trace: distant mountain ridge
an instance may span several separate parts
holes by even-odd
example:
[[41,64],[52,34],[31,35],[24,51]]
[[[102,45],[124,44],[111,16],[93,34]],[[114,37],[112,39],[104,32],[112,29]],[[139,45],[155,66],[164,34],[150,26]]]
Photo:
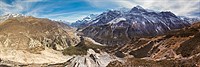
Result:
[[[70,24],[73,28],[74,27],[80,28],[85,26],[89,26],[89,25],[97,23],[98,22],[94,20],[98,19],[101,15],[102,17],[102,14],[112,12],[120,12],[120,14],[124,14],[123,15],[132,13],[138,15],[142,15],[138,13],[145,13],[154,14],[152,13],[156,14],[157,13],[158,14],[162,12],[155,11],[150,9],[144,9],[144,8],[140,6],[136,6],[136,7],[131,8],[133,9],[123,8],[118,9],[112,10],[114,9],[110,10],[107,10],[109,11],[103,12],[103,13],[99,15],[95,14],[92,14],[86,17],[81,20],[79,20],[75,22]],[[200,19],[200,18],[191,18],[183,16],[176,16],[183,20],[190,23],[194,22],[198,22]],[[171,13],[170,11],[163,11],[165,12],[161,11],[164,13],[168,12]]]
[[182,19],[173,13],[169,11],[161,12],[156,12],[150,11],[145,9],[140,6],[135,6],[137,7],[134,7],[130,10],[125,12],[117,10],[110,10],[106,12],[104,12],[88,22],[82,24],[82,25],[76,27],[80,27],[78,30],[80,31],[86,36],[90,37],[99,42],[104,44],[108,44],[112,45],[117,44],[123,44],[128,41],[128,40],[136,37],[147,36],[153,36],[162,34],[174,29],[179,29],[188,26],[190,26],[191,22],[193,22],[193,20]]
[[88,24],[88,22],[90,22],[95,19],[98,15],[96,14],[90,14],[90,15],[86,17],[81,20],[79,20],[75,22],[70,24],[70,26],[75,27],[80,27],[85,25],[83,24]]

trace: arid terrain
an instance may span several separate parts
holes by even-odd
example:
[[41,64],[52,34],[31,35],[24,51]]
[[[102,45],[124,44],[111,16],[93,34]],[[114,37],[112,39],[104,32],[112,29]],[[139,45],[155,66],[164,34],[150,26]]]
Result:
[[[156,11],[150,9],[146,9],[138,5],[130,8],[117,9],[101,10],[99,8],[93,12],[99,14],[92,14],[88,16],[84,16],[88,11],[83,12],[75,11],[79,9],[80,5],[83,6],[83,4],[80,4],[78,0],[71,3],[65,3],[70,1],[59,1],[55,5],[53,0],[50,2],[40,2],[39,0],[22,0],[16,1],[9,3],[9,1],[3,0],[0,3],[0,24],[0,67],[200,67],[200,17],[193,17],[183,16],[179,14],[185,13],[189,13],[191,12],[177,11]],[[74,19],[77,21],[71,22],[65,21],[59,19],[67,19]],[[93,8],[98,6],[86,7],[90,3],[84,6],[85,11],[90,8],[95,9]],[[29,12],[28,7],[34,4],[35,6],[30,7],[36,9]],[[128,1],[128,2],[120,0],[114,3],[122,2],[128,4],[133,3]],[[47,7],[49,3],[51,3],[51,7],[45,10],[41,10]],[[36,8],[36,6],[42,4],[47,5],[47,6],[39,6],[43,8]],[[69,8],[74,10],[65,11],[64,8]],[[200,14],[197,8],[195,15],[199,15]],[[20,6],[18,5],[26,3],[26,7]],[[15,13],[23,13],[21,14],[12,14],[11,9]],[[53,12],[52,14],[44,13],[47,12],[51,13],[52,10]],[[17,8],[20,8],[20,10],[13,10]],[[176,6],[177,9],[180,8],[180,6]],[[62,15],[71,15],[66,17]],[[77,5],[70,6],[75,3]],[[63,8],[59,8],[63,6],[67,6]],[[82,20],[77,16],[81,16]],[[174,6],[170,6],[167,8],[174,7]],[[99,3],[104,1],[98,1]],[[176,1],[170,1],[171,3]],[[113,6],[113,3],[109,4]],[[40,3],[35,4],[36,2]],[[68,13],[61,13],[66,12]]]

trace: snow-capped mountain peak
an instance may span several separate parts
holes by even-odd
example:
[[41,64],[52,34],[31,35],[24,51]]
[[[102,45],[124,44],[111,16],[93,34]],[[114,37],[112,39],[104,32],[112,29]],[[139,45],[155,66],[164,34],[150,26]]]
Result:
[[3,16],[13,17],[17,17],[26,16],[22,14],[7,14]]
[[178,16],[179,18],[192,24],[192,23],[200,21],[200,18],[196,17],[198,18],[193,18],[182,16]]
[[22,17],[26,15],[20,14],[5,14],[7,15],[0,16],[0,22],[2,22],[10,18],[17,17]]
[[90,14],[90,15],[86,17],[81,20],[79,20],[75,22],[70,24],[70,25],[74,27],[78,27],[83,24],[86,24],[90,22],[95,19],[97,19],[95,18],[99,15],[95,14]]
[[140,6],[135,6],[137,7],[133,7],[130,12],[135,13],[147,12],[144,8]]
[[138,5],[135,7],[133,8],[143,9],[144,11],[144,8]]
[[[87,26],[92,25],[98,25],[114,23],[118,23],[120,21],[117,21],[118,19],[121,20],[121,18],[127,19],[126,20],[127,22],[133,24],[133,22],[143,23],[142,24],[142,25],[146,25],[146,23],[163,23],[166,27],[166,23],[171,23],[176,24],[173,22],[185,22],[186,24],[195,21],[193,20],[186,20],[182,19],[179,17],[178,17],[173,13],[169,11],[160,11],[162,12],[155,11],[148,9],[144,9],[144,8],[140,6],[136,6],[131,9],[123,9],[125,8],[121,9],[113,10],[109,10],[97,16],[91,18],[90,16],[86,17],[82,20],[79,20],[75,23],[74,24],[78,23],[80,24],[76,26],[79,27],[81,25]],[[188,19],[190,19],[189,17]]]

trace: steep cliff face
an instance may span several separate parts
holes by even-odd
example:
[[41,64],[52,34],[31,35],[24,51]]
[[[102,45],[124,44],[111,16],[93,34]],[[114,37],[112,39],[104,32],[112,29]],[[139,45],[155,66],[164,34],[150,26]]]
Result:
[[183,20],[171,12],[156,12],[148,11],[144,9],[141,7],[137,6],[126,12],[124,12],[116,10],[111,10],[107,12],[105,12],[96,17],[97,18],[91,21],[87,23],[89,24],[84,27],[86,28],[79,29],[84,35],[90,37],[99,42],[103,44],[112,45],[122,45],[129,41],[131,39],[136,37],[153,36],[154,36],[166,33],[167,32],[174,29],[178,29],[189,26],[191,22]]
[[28,17],[16,17],[10,18],[1,23],[0,24],[0,58],[6,60],[23,63],[50,63],[63,62],[67,60],[62,58],[68,58],[65,56],[60,52],[69,46],[74,46],[80,41],[78,37],[77,37],[72,29],[68,26],[58,22],[52,21],[51,20],[38,18],[30,17],[26,16]]

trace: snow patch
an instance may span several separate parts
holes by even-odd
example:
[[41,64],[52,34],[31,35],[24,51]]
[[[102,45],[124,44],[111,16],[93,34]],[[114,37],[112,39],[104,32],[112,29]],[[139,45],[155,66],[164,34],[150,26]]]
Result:
[[121,18],[117,18],[112,20],[113,21],[111,21],[106,24],[115,24],[121,21],[126,21],[126,19],[122,17]]
[[91,38],[87,37],[84,37],[84,39],[85,39],[92,42],[94,44],[104,46],[102,44],[97,42]]

